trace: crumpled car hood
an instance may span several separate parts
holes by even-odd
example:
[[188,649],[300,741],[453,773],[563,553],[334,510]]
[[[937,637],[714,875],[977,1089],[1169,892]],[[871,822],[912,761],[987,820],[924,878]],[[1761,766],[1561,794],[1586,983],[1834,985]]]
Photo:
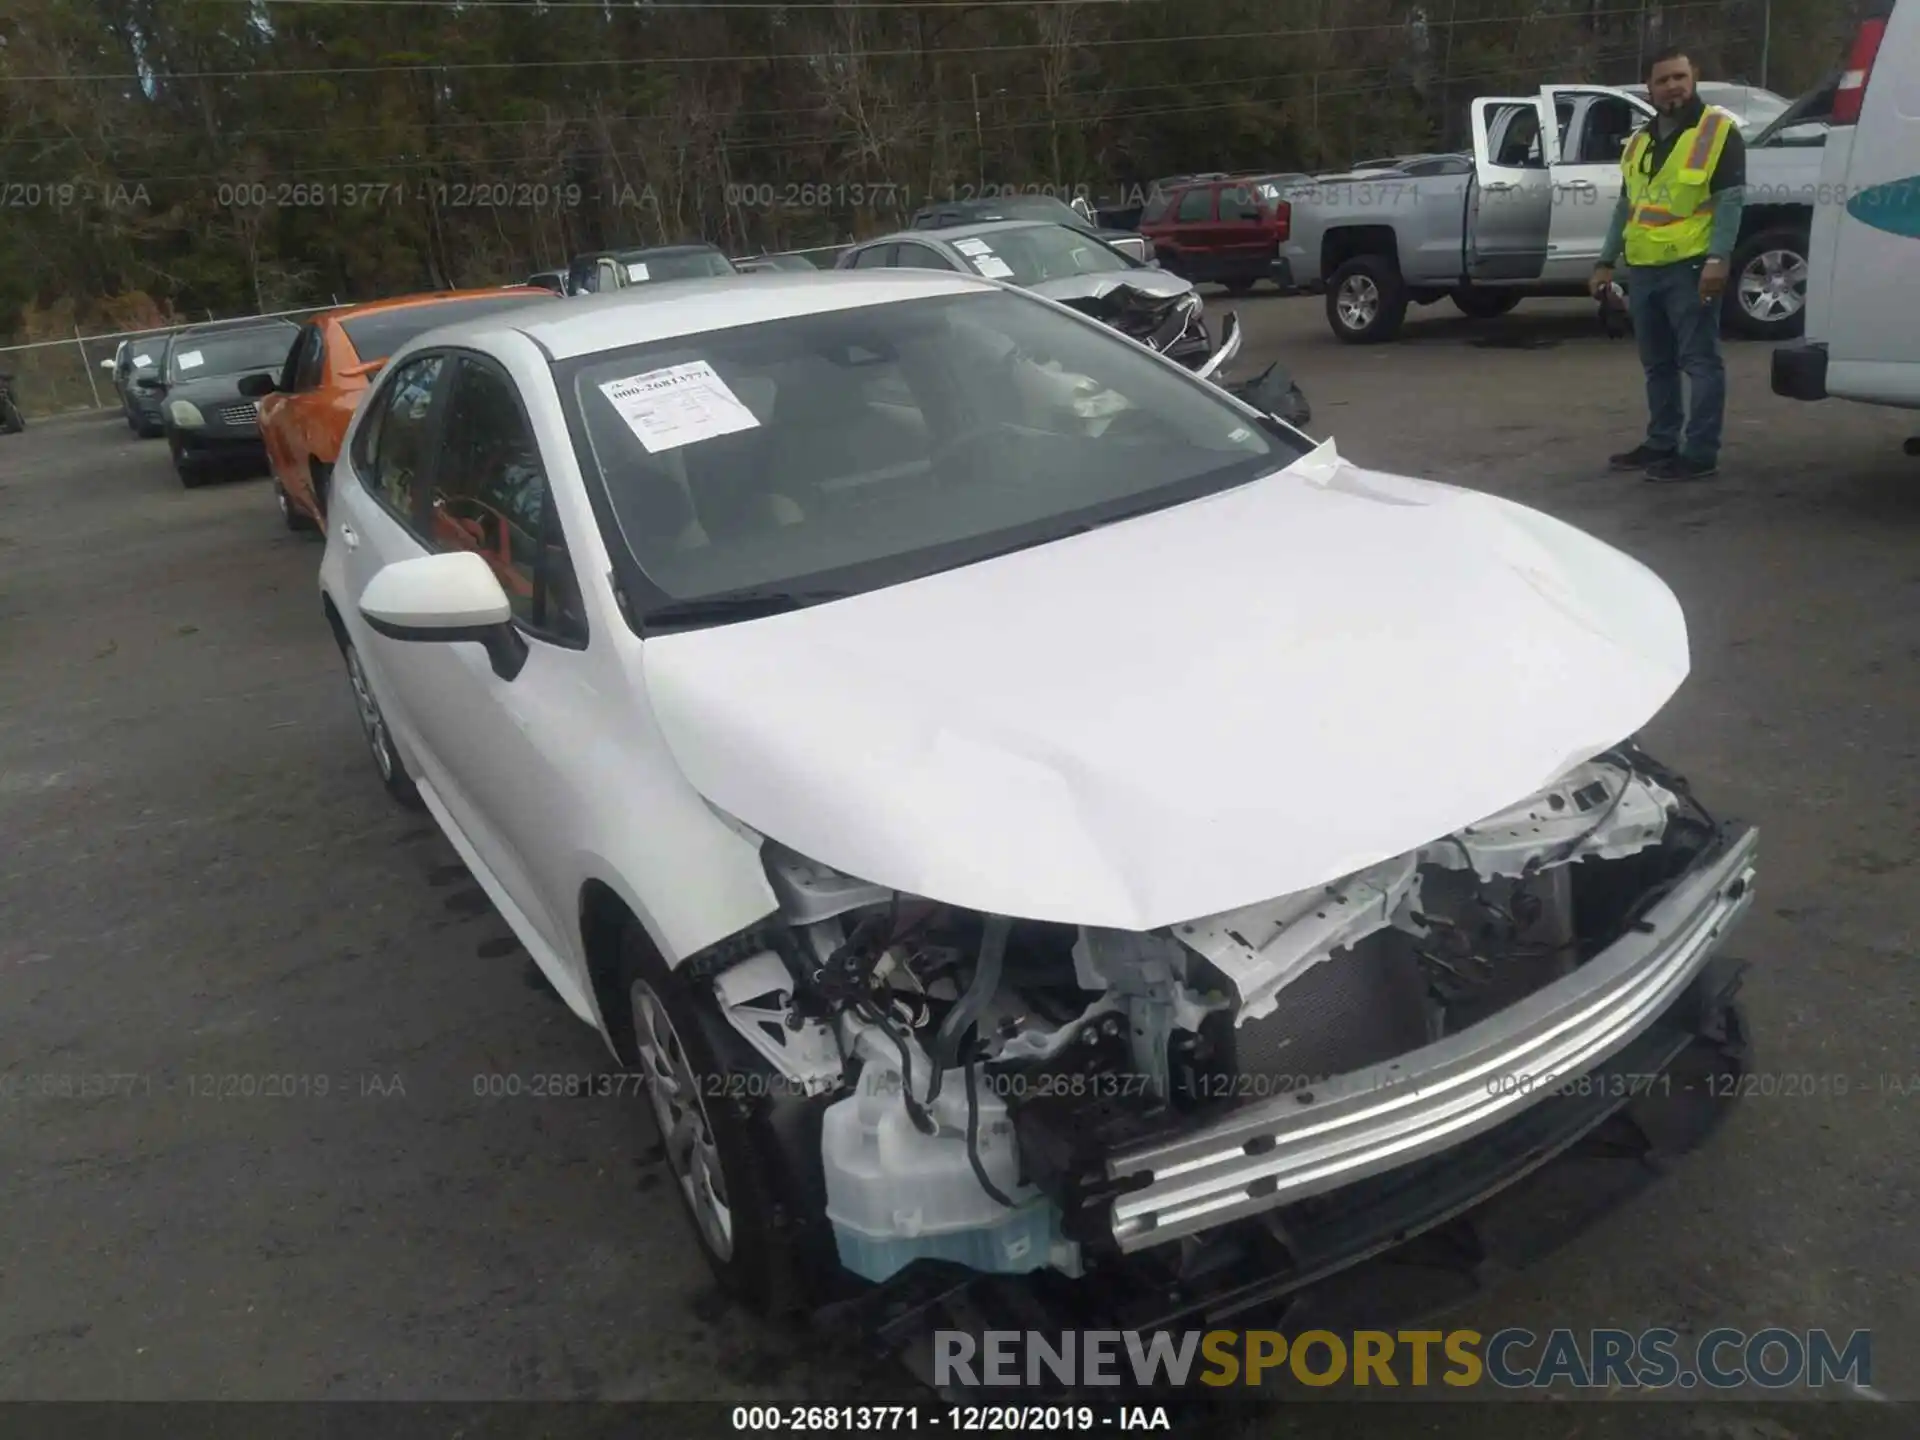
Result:
[[1192,282],[1166,271],[1144,267],[1133,270],[1080,275],[1039,282],[1027,288],[1033,293],[1065,303],[1105,297],[1118,287],[1128,287],[1158,299],[1176,299],[1192,291]]
[[1340,460],[1330,441],[1280,472],[1211,497],[963,568],[783,615],[645,640],[642,660],[652,705],[684,774],[710,802],[752,828],[848,875],[959,906],[1021,917],[1131,930],[1158,928],[1327,882],[1430,841],[1504,808],[1641,727],[1677,689],[1690,668],[1685,622],[1671,590],[1639,562],[1544,514],[1485,494],[1360,469]]

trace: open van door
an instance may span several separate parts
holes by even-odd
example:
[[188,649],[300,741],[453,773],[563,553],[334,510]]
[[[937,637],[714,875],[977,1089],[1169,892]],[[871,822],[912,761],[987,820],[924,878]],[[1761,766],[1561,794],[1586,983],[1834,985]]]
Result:
[[1476,282],[1540,279],[1547,258],[1554,197],[1542,134],[1540,98],[1536,97],[1477,97],[1470,105],[1476,175],[1469,191],[1465,241],[1466,274]]

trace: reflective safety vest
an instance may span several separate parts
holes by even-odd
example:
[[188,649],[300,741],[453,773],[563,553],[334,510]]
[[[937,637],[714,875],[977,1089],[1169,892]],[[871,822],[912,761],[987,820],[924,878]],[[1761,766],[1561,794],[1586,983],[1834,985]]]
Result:
[[1653,123],[1640,130],[1629,143],[1622,157],[1623,182],[1630,209],[1624,236],[1624,257],[1629,266],[1658,266],[1703,256],[1710,246],[1715,204],[1707,187],[1735,124],[1733,116],[1722,108],[1707,106],[1697,124],[1677,137],[1658,171],[1649,176],[1643,163],[1653,142]]

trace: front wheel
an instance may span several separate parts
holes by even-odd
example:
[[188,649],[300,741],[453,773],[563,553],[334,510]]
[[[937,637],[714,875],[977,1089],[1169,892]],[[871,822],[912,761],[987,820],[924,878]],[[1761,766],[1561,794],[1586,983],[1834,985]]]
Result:
[[27,425],[23,415],[14,401],[10,397],[0,403],[0,433],[14,434],[23,432]]
[[1328,284],[1326,306],[1329,323],[1336,337],[1346,343],[1381,343],[1394,339],[1401,329],[1410,298],[1406,286],[1393,258],[1375,255],[1357,255],[1336,269]]
[[416,788],[401,764],[385,719],[355,646],[350,640],[342,639],[342,650],[357,713],[377,770],[385,787],[394,800],[406,808],[417,810],[424,807]]
[[648,1096],[667,1165],[704,1257],[724,1292],[745,1306],[763,1313],[777,1308],[783,1264],[780,1212],[769,1183],[771,1171],[761,1158],[772,1153],[771,1139],[758,1131],[756,1086],[732,1084],[737,1072],[722,1062],[712,1034],[727,1023],[712,1011],[713,1001],[682,971],[669,971],[641,929],[630,923],[621,941],[620,978],[631,1050]]
[[280,481],[276,478],[274,482],[275,497],[283,522],[288,530],[297,533],[316,531],[317,527],[312,519],[293,504]]
[[1758,232],[1737,246],[1730,263],[1724,315],[1729,329],[1744,337],[1764,341],[1785,341],[1802,335],[1806,320],[1809,240],[1806,231],[1783,225]]
[[178,441],[169,437],[170,457],[178,479],[184,488],[196,488],[203,483],[205,476],[200,463],[192,457]]

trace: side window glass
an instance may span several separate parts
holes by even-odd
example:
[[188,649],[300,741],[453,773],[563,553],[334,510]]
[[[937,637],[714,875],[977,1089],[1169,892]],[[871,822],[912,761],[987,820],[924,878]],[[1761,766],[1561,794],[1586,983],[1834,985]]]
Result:
[[886,268],[896,247],[892,245],[876,245],[860,252],[856,257],[852,268]]
[[509,597],[515,618],[527,626],[567,640],[585,640],[586,629],[571,561],[556,517],[550,513],[548,484],[537,445],[510,380],[489,366],[463,358],[455,375],[434,479],[429,540],[435,550],[472,550],[486,559]]
[[1604,163],[1619,164],[1626,145],[1637,127],[1638,111],[1624,100],[1603,96],[1589,106],[1580,139],[1579,150],[1573,157],[1576,163],[1597,164]]
[[288,360],[293,371],[291,388],[298,391],[315,389],[320,384],[324,349],[324,334],[316,324],[304,328],[299,341],[293,348]]
[[898,248],[896,264],[903,267],[939,270],[950,270],[954,268],[942,254],[925,245],[901,243]]
[[303,327],[294,345],[290,347],[289,354],[277,383],[277,388],[283,392],[289,392],[299,388],[300,361],[305,349],[306,336],[312,327]]
[[1207,187],[1196,187],[1181,193],[1175,216],[1177,222],[1207,221],[1213,219],[1213,191]]
[[361,434],[356,463],[364,483],[402,522],[412,527],[418,480],[427,467],[429,435],[433,397],[446,357],[433,354],[410,362],[401,368],[378,402]]

